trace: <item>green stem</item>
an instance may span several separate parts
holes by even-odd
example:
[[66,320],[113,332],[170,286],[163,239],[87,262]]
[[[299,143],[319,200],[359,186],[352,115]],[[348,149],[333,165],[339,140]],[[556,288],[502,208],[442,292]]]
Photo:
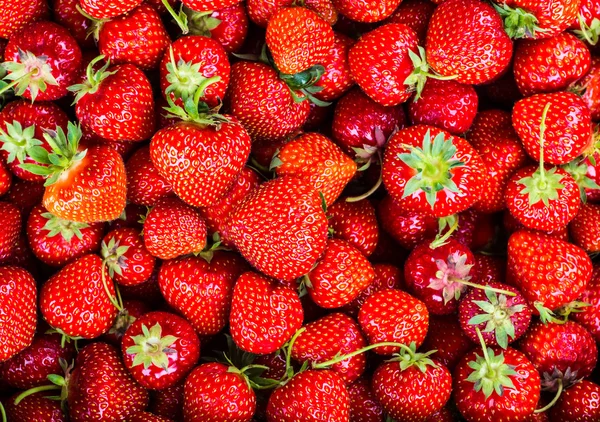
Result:
[[4,87],[0,89],[0,95],[17,85],[20,81],[33,75],[37,72],[37,69],[31,71],[25,75],[21,78],[19,78],[13,81]]
[[383,177],[383,167],[382,158],[380,150],[377,151],[380,165],[380,174],[378,179],[376,183],[373,187],[363,194],[358,196],[352,197],[347,197],[345,202],[358,202],[369,197],[371,195],[378,190],[382,183]]
[[7,422],[7,416],[5,410],[5,409],[2,403],[0,401],[0,414],[2,418],[2,422]]
[[326,368],[343,361],[378,347],[384,347],[388,346],[395,347],[399,347],[404,350],[412,356],[410,357],[414,357],[413,353],[408,346],[401,343],[393,342],[383,342],[379,343],[375,343],[352,352],[345,355],[335,357],[327,361],[319,363],[313,363],[312,366],[315,369],[322,369]]
[[25,398],[33,394],[44,391],[48,391],[53,390],[62,389],[62,387],[57,385],[44,385],[46,386],[41,386],[33,388],[23,392],[16,397],[13,404],[17,405]]
[[548,102],[545,106],[543,110],[540,126],[540,163],[539,161],[540,177],[541,181],[545,180],[544,156],[544,149],[546,125],[546,120],[547,114],[551,105],[552,104]]
[[563,382],[561,378],[558,378],[557,383],[558,381],[558,389],[556,394],[552,400],[552,401],[542,408],[538,409],[536,409],[533,413],[535,414],[542,413],[554,406],[560,397],[562,393],[563,389]]
[[503,294],[507,296],[515,297],[516,293],[506,290],[483,285],[475,283],[465,280],[453,277],[450,277],[449,280],[482,290],[496,292],[494,293]]
[[239,369],[239,372],[242,373],[246,372],[247,370],[254,369],[259,369],[268,370],[270,369],[268,366],[255,364],[251,364],[246,366],[241,369]]
[[481,332],[478,327],[475,328],[476,332],[476,333],[481,345],[485,361],[488,363],[488,367],[490,361],[489,356],[487,352],[487,346]]
[[183,35],[186,35],[189,31],[188,25],[186,24],[174,10],[169,3],[168,0],[162,0],[162,2],[165,7],[174,20],[181,30]]
[[214,76],[209,78],[204,79],[197,89],[194,96],[194,102],[196,106],[197,107],[198,107],[200,100],[200,99],[204,94],[205,89],[212,84],[220,81],[221,78],[218,76]]
[[457,214],[455,218],[453,218],[453,222],[449,229],[444,235],[440,236],[438,235],[435,240],[434,240],[430,243],[430,247],[431,249],[435,249],[439,247],[444,245],[446,242],[452,235],[457,229],[459,224],[459,218]]
[[103,286],[106,293],[111,303],[117,310],[122,311],[123,307],[119,305],[119,304],[114,296],[112,296],[108,288],[108,284],[105,275],[105,266],[106,266],[105,262],[103,262],[101,268],[101,277]]
[[293,375],[293,368],[291,364],[291,358],[293,345],[300,334],[304,332],[305,328],[303,327],[296,331],[296,332],[292,337],[290,340],[286,349],[286,373],[288,380],[289,378],[290,380]]

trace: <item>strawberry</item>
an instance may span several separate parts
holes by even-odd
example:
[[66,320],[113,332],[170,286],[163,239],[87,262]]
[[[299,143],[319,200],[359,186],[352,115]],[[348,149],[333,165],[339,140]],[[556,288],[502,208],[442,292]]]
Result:
[[183,0],[182,3],[189,8],[196,11],[201,12],[209,11],[224,8],[238,3],[238,0]]
[[200,355],[200,342],[190,323],[177,315],[166,312],[157,311],[148,313],[136,319],[126,331],[121,344],[124,364],[137,382],[148,389],[161,389],[171,387],[184,379],[187,374],[196,364]]
[[243,46],[247,36],[249,23],[245,5],[240,3],[208,12],[198,12],[187,13],[191,34],[201,35],[215,39],[223,48],[228,53],[234,53],[239,51]]
[[[417,348],[421,345],[426,335],[429,323],[429,313],[424,303],[403,291],[391,289],[384,289],[375,293],[366,300],[360,309],[358,316],[358,321],[370,344],[381,342],[398,342],[406,345],[415,342]],[[374,349],[377,354],[389,355],[398,351],[398,347],[390,346],[381,346]]]
[[179,256],[202,251],[206,245],[206,237],[207,231],[205,222],[198,210],[188,205],[176,197],[165,197],[158,201],[145,218],[143,231],[144,245],[150,254],[161,259],[171,259]]
[[425,239],[434,237],[438,229],[438,224],[437,219],[426,213],[406,211],[391,196],[387,195],[377,204],[377,212],[378,220],[384,230],[390,234],[402,247],[409,250],[413,249],[416,245],[422,243]]
[[195,368],[186,379],[184,389],[184,400],[183,407],[185,420],[191,422],[200,422],[212,420],[245,421],[250,421],[256,409],[256,396],[245,377],[238,369],[219,363],[205,363]]
[[28,0],[17,3],[6,4],[5,7],[0,8],[0,38],[10,39],[12,35],[31,22],[48,19],[49,15],[48,5],[46,0]]
[[127,200],[132,203],[141,205],[150,206],[155,205],[158,200],[172,192],[172,188],[165,178],[161,176],[151,160],[149,146],[143,146],[131,155],[125,164],[126,168],[127,182]]
[[398,23],[407,25],[417,33],[420,46],[424,43],[429,22],[436,6],[428,0],[403,0],[386,22],[393,23]]
[[97,255],[88,254],[66,265],[46,281],[40,292],[40,309],[43,316],[50,326],[64,336],[76,339],[81,338],[92,339],[97,337],[109,330],[117,314],[117,309],[113,303],[115,294],[114,285],[108,276],[108,272],[101,259]]
[[183,421],[184,383],[183,382],[172,387],[160,390],[151,391],[151,400],[149,410],[155,414],[167,418],[171,418],[175,421]]
[[227,105],[229,110],[244,126],[254,141],[263,140],[271,141],[284,138],[298,130],[304,123],[308,116],[310,108],[308,101],[295,102],[294,96],[301,98],[298,93],[290,90],[284,81],[279,78],[277,72],[266,64],[242,61],[233,65],[231,69],[231,78],[228,93]]
[[357,22],[378,22],[386,18],[391,15],[401,2],[403,0],[394,0],[372,1],[362,2],[355,0],[332,0],[333,6],[343,15]]
[[110,231],[104,238],[102,242],[102,249],[101,254],[108,269],[110,277],[116,282],[123,285],[133,285],[142,283],[151,277],[155,264],[155,257],[151,255],[144,245],[144,241],[140,230],[133,228],[118,228]]
[[268,421],[289,422],[303,421],[314,422],[326,420],[330,422],[341,422],[349,420],[349,414],[350,400],[348,392],[342,378],[334,372],[329,370],[307,370],[294,376],[284,385],[274,390],[269,399],[267,409],[267,417]]
[[141,411],[128,416],[127,421],[130,422],[171,422],[173,419],[168,419],[163,417],[152,414],[152,413]]
[[106,0],[99,3],[93,0],[79,0],[80,6],[84,13],[96,19],[104,19],[117,17],[130,11],[142,3],[143,0]]
[[600,120],[600,98],[598,94],[599,92],[597,88],[600,83],[600,58],[594,56],[591,60],[591,65],[588,72],[581,78],[570,86],[569,90],[579,95],[581,98],[591,111],[592,120],[596,121]]
[[274,352],[284,345],[301,326],[303,318],[303,310],[296,292],[290,288],[279,285],[274,281],[253,272],[246,272],[237,279],[233,292],[229,319],[231,335],[236,345],[242,350],[256,354],[266,354]]
[[381,405],[375,397],[372,390],[370,380],[365,378],[361,378],[346,387],[350,397],[350,421],[379,422],[383,421],[383,409]]
[[61,408],[60,402],[46,398],[42,392],[26,397],[17,404],[14,403],[19,394],[16,394],[6,401],[6,415],[11,422],[28,422],[33,420],[57,422],[67,422],[67,418],[64,414]]
[[[339,98],[354,85],[354,81],[350,72],[348,61],[348,54],[350,47],[354,44],[354,40],[340,33],[334,33],[334,43],[329,53],[324,60],[322,64],[325,69],[323,74],[314,85],[323,89],[314,93],[314,97],[323,101],[331,101]],[[316,110],[321,110],[321,107],[317,107]]]
[[[248,269],[247,265],[239,256],[229,252],[215,251],[213,257],[209,262],[199,257],[186,257],[167,261],[162,265],[159,275],[159,282],[160,290],[166,301],[189,321],[199,335],[204,336],[216,334],[224,328],[228,319],[235,280]],[[194,292],[190,296],[189,292]]]
[[[513,125],[527,153],[535,160],[540,160],[541,151],[540,147],[541,141],[540,137],[542,122],[545,121],[544,151],[544,161],[553,164],[565,164],[582,154],[590,145],[592,138],[591,116],[589,110],[581,98],[572,93],[564,92],[556,92],[554,93],[533,95],[517,102],[513,108],[512,117]],[[548,110],[544,112],[550,103]]]
[[404,282],[404,278],[401,270],[397,267],[389,264],[381,263],[377,263],[372,266],[376,277],[368,287],[361,291],[359,295],[351,302],[343,308],[346,313],[354,317],[357,316],[360,308],[364,303],[368,297],[377,292],[384,289],[402,289]]
[[600,337],[600,327],[597,323],[599,316],[600,301],[598,299],[600,296],[600,267],[596,264],[593,268],[592,277],[586,289],[582,293],[578,300],[588,305],[571,314],[570,318],[587,329],[592,335],[597,342]]
[[90,62],[87,68],[86,77],[82,83],[71,86],[69,90],[75,93],[76,113],[77,117],[83,126],[87,126],[96,134],[104,138],[116,141],[122,140],[137,141],[148,139],[154,131],[154,102],[150,83],[144,72],[132,64],[126,64],[109,67],[109,61],[98,70],[94,72],[94,65],[104,58],[99,56]]
[[274,157],[269,168],[274,168],[278,177],[294,177],[309,183],[323,196],[326,206],[333,204],[356,173],[356,163],[328,138],[318,133],[304,133],[284,145]]
[[342,198],[328,207],[327,212],[330,230],[333,230],[333,237],[344,240],[357,249],[366,257],[372,254],[377,245],[379,234],[378,222],[375,213],[375,209],[369,200],[363,200],[356,202],[348,202]]
[[448,216],[467,209],[478,200],[480,195],[478,187],[482,184],[485,165],[477,153],[468,142],[433,126],[417,125],[398,131],[389,141],[385,152],[383,166],[383,182],[390,195],[406,210],[432,213],[437,217]]
[[285,7],[289,7],[293,5],[293,0],[248,0],[246,6],[249,17],[253,23],[262,28],[266,28],[271,17],[280,9]]
[[507,68],[511,60],[513,49],[512,42],[504,31],[501,18],[490,4],[477,0],[448,0],[437,7],[432,16],[428,28],[425,47],[427,54],[427,60],[432,69],[444,76],[453,76],[457,74],[456,81],[466,84],[480,84],[491,81],[503,73]]
[[101,340],[117,346],[121,344],[124,335],[127,330],[136,319],[151,311],[150,304],[148,301],[144,302],[137,300],[128,300],[123,300],[123,305],[109,331],[101,337]]
[[2,215],[4,220],[3,225],[3,229],[0,235],[0,262],[4,261],[10,257],[15,250],[21,229],[21,213],[17,207],[11,203],[2,201],[0,201],[0,215]]
[[114,65],[130,63],[142,70],[150,70],[156,68],[170,42],[169,36],[161,20],[159,13],[150,4],[142,4],[131,11],[102,23],[97,24],[101,27],[97,30],[97,42],[99,52]]
[[577,422],[591,422],[600,418],[600,407],[597,398],[600,393],[600,385],[588,380],[584,380],[565,390],[554,406],[550,409],[550,416],[552,421]]
[[413,420],[423,420],[433,413],[441,409],[449,399],[452,391],[452,380],[449,370],[440,363],[429,358],[428,354],[416,353],[414,344],[409,347],[402,348],[399,356],[378,366],[373,375],[372,382],[374,395],[382,405],[385,412],[394,419],[406,421]]
[[314,265],[325,249],[327,240],[327,219],[321,205],[321,200],[314,188],[307,183],[293,177],[282,177],[262,184],[247,195],[233,212],[226,227],[227,236],[250,264],[268,276],[285,280],[293,280],[307,273]]
[[591,374],[597,363],[597,346],[592,336],[583,326],[571,321],[567,321],[563,324],[535,322],[521,339],[518,347],[527,357],[531,361],[542,377],[542,387],[555,391],[558,388],[562,388],[556,383],[560,383],[566,388]]
[[504,350],[489,347],[483,350],[483,357],[476,350],[468,353],[462,358],[454,372],[454,399],[458,409],[464,418],[468,421],[489,422],[515,420],[523,420],[535,410],[540,397],[540,376],[532,364],[524,354],[510,347]]
[[88,36],[89,32],[92,30],[93,22],[78,11],[77,8],[79,5],[79,0],[52,0],[53,12],[53,17],[55,22],[68,29],[69,31],[83,50],[88,50],[95,47],[95,42],[94,37]]
[[406,25],[400,24],[386,24],[362,36],[350,49],[348,55],[348,61],[352,77],[363,91],[376,102],[384,106],[393,106],[405,102],[411,95],[411,90],[407,80],[413,71],[414,65],[410,55],[416,53],[418,41],[416,33]]
[[26,228],[29,245],[32,251],[39,260],[54,267],[61,267],[86,254],[99,251],[105,224],[100,222],[90,224],[73,222],[59,218],[46,211],[42,205],[37,205],[31,212],[27,221]]
[[422,346],[422,350],[427,351],[431,351],[435,350],[435,359],[450,370],[453,371],[459,360],[468,352],[472,350],[474,345],[462,329],[457,319],[443,316],[438,316],[432,315],[430,319],[427,335]]
[[19,267],[9,266],[2,266],[0,270],[0,280],[1,286],[0,293],[2,298],[0,310],[1,321],[0,328],[0,362],[4,362],[31,345],[34,335],[36,326],[36,308],[37,296],[36,283],[31,274],[27,271]]
[[409,103],[408,114],[412,123],[436,126],[449,132],[454,135],[458,135],[467,131],[473,122],[477,113],[478,101],[477,94],[472,86],[462,84],[452,80],[442,80],[432,79],[427,82],[418,99]]
[[[346,355],[366,346],[366,341],[362,334],[358,323],[348,316],[342,313],[332,313],[304,326],[304,329],[295,340],[291,352],[292,358],[300,362],[308,362],[321,363],[340,355]],[[335,372],[347,383],[351,383],[360,377],[365,370],[366,362],[366,354],[360,354],[333,365],[329,369]]]
[[596,252],[600,251],[600,233],[599,229],[595,223],[600,217],[600,205],[594,204],[582,204],[579,211],[569,225],[569,230],[573,243],[588,252]]
[[9,190],[11,186],[12,180],[12,174],[4,163],[0,160],[0,197],[4,196]]
[[542,234],[522,230],[514,233],[510,236],[508,243],[508,278],[512,279],[530,305],[540,313],[543,320],[547,321],[553,318],[547,310],[555,310],[576,299],[586,287],[591,277],[592,271],[591,260],[582,249],[565,241]]
[[589,72],[591,61],[591,55],[584,43],[571,34],[565,32],[550,38],[520,41],[516,46],[513,70],[517,85],[523,95],[528,96],[535,94],[552,92],[564,90]]

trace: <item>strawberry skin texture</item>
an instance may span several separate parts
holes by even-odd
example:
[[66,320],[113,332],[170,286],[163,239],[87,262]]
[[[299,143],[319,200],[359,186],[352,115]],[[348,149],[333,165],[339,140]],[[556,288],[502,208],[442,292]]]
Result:
[[350,399],[350,421],[375,422],[380,422],[384,420],[383,409],[381,405],[374,395],[371,386],[370,380],[366,378],[362,378],[347,386]]
[[9,202],[0,201],[0,214],[3,218],[3,228],[0,234],[0,262],[6,261],[15,251],[22,225],[21,220],[21,213],[16,206]]
[[[125,246],[129,248],[117,259],[116,265],[120,268],[120,273],[118,270],[114,270],[113,280],[122,285],[133,285],[142,283],[150,278],[153,272],[155,264],[155,257],[151,255],[144,245],[142,232],[136,228],[123,227],[112,230],[104,237],[103,242],[108,246],[113,238],[115,243],[115,248]],[[109,256],[105,258],[109,264],[112,264]]]
[[49,18],[49,13],[47,0],[26,0],[26,1],[15,3],[6,3],[0,10],[0,38],[8,39],[19,30],[30,23]]
[[131,415],[127,418],[127,422],[171,422],[173,419],[169,419],[159,416],[157,416],[151,413],[147,412],[138,412]]
[[266,354],[274,352],[284,345],[301,326],[303,318],[303,309],[297,293],[292,289],[279,284],[275,281],[253,272],[246,272],[239,277],[234,287],[229,318],[231,335],[236,345],[242,350],[256,354]]
[[386,195],[377,205],[377,214],[378,220],[382,227],[390,236],[404,248],[411,251],[416,245],[421,243],[427,238],[432,238],[436,235],[438,228],[437,218],[425,213],[404,210],[398,202],[393,199],[390,195]]
[[222,9],[233,5],[239,3],[239,0],[183,0],[182,3],[186,6],[195,11],[202,12]]
[[334,45],[334,33],[329,24],[313,11],[303,7],[281,8],[272,16],[267,25],[266,36],[266,43],[272,55],[274,63],[279,71],[285,74],[294,74],[302,72],[317,64],[325,64]]
[[325,68],[325,72],[314,86],[324,88],[320,91],[315,93],[314,96],[319,99],[325,101],[331,101],[339,98],[349,89],[355,84],[351,74],[348,62],[348,54],[350,47],[356,42],[351,38],[336,32],[334,35],[334,43],[328,55],[322,64]]
[[507,68],[511,60],[513,49],[512,42],[504,30],[501,18],[491,5],[478,0],[448,0],[437,7],[432,16],[428,28],[425,47],[429,64],[435,71],[444,76],[458,75],[456,81],[466,84],[481,84],[492,80],[503,73]]
[[229,371],[229,367],[223,364],[216,363],[205,363],[195,368],[186,379],[184,389],[184,401],[183,405],[185,421],[192,422],[243,421],[250,421],[256,410],[256,395],[246,382],[243,375]]
[[321,200],[318,194],[310,184],[295,178],[283,177],[262,184],[245,198],[232,214],[226,229],[228,237],[250,264],[268,276],[284,280],[292,280],[309,272],[325,249],[327,238],[327,219],[321,205]]
[[37,393],[33,395],[25,397],[17,406],[13,403],[18,396],[19,392],[5,402],[6,414],[7,418],[12,422],[25,422],[34,421],[57,422],[67,422],[69,418],[62,412],[60,401],[52,400],[45,397],[46,393]]
[[234,53],[239,51],[243,46],[247,36],[249,23],[245,4],[238,3],[218,10],[215,10],[208,16],[222,21],[217,27],[209,30],[207,35],[219,42],[227,53]]
[[119,153],[109,147],[101,146],[95,146],[88,149],[84,158],[78,163],[64,172],[57,182],[46,187],[43,198],[43,205],[51,213],[63,219],[78,222],[90,223],[115,220],[122,213],[126,203],[126,180],[125,165]]
[[52,2],[53,10],[53,20],[57,23],[69,30],[80,46],[84,50],[93,49],[95,46],[95,42],[94,37],[88,35],[92,25],[92,21],[84,16],[77,10],[77,6],[79,6],[79,0],[55,0]]
[[591,63],[591,54],[585,44],[573,35],[566,32],[550,38],[531,40],[523,40],[518,43],[515,52],[513,69],[515,80],[519,89],[524,96],[530,96],[534,94],[552,92],[564,90],[572,83],[578,80],[589,71]]
[[596,204],[582,204],[578,213],[569,225],[569,230],[573,243],[588,252],[596,252],[600,251],[600,229],[595,222],[600,221],[600,205]]
[[449,370],[453,371],[459,361],[465,354],[473,349],[474,345],[462,329],[457,318],[449,318],[445,316],[438,316],[432,315],[429,322],[429,326],[426,338],[422,346],[422,351],[427,351],[436,350],[434,357],[439,362],[446,366]]
[[37,294],[36,283],[29,272],[19,267],[11,266],[0,267],[0,304],[0,362],[6,361],[30,345],[33,339],[36,327],[36,310]]
[[597,398],[600,394],[600,386],[589,380],[583,380],[563,392],[557,403],[549,410],[550,416],[552,421],[574,422],[592,422],[600,420],[600,405]]
[[372,265],[375,273],[375,277],[372,283],[368,287],[361,291],[359,295],[351,302],[343,308],[346,313],[354,317],[356,317],[360,308],[369,297],[375,293],[386,288],[393,289],[402,289],[404,282],[404,278],[401,270],[397,267],[393,265],[384,263],[377,263]]
[[403,0],[386,22],[393,23],[398,23],[407,25],[417,33],[420,45],[424,44],[429,21],[435,9],[435,4],[427,0]]
[[114,298],[115,294],[114,286],[99,256],[90,254],[82,257],[62,268],[47,281],[43,286],[40,293],[40,308],[43,316],[50,326],[61,331],[70,337],[80,337],[88,339],[94,339],[109,330],[117,314],[117,310],[110,301],[102,281],[103,271],[108,291]]
[[189,321],[199,335],[204,336],[217,334],[224,328],[228,320],[234,284],[237,278],[248,269],[247,264],[238,255],[223,251],[216,251],[210,263],[199,257],[186,257],[168,261],[163,264],[159,273],[159,284],[160,290],[166,301]]
[[593,268],[593,272],[592,277],[586,289],[582,293],[579,300],[590,305],[580,310],[582,311],[571,314],[570,318],[584,327],[591,333],[596,341],[600,341],[600,266],[596,265]]
[[151,161],[149,146],[144,146],[132,154],[126,163],[127,187],[127,200],[131,203],[140,205],[151,206],[155,205],[158,200],[172,192],[172,188],[165,178],[161,176]]
[[409,51],[417,52],[418,39],[415,32],[406,25],[392,23],[380,27],[362,36],[350,49],[348,55],[348,60],[352,77],[364,92],[375,101],[384,106],[393,106],[407,101],[412,93],[404,83],[405,79],[413,72],[413,64],[409,56]]
[[370,256],[374,251],[377,245],[379,237],[379,231],[378,222],[375,213],[375,209],[369,200],[363,200],[356,202],[348,202],[342,199],[328,207],[327,212],[330,228],[333,229],[333,237],[346,241],[357,249],[365,256]]
[[350,399],[346,386],[340,376],[329,370],[307,370],[296,375],[285,385],[274,390],[269,399],[267,410],[267,421],[272,422],[318,422],[322,421],[333,422],[345,422],[349,420],[349,409]]
[[573,84],[570,88],[580,96],[591,112],[592,120],[596,121],[600,120],[600,58],[595,56],[591,60],[591,65],[589,70],[583,77]]
[[547,308],[554,310],[578,298],[587,285],[592,275],[592,266],[590,258],[582,249],[565,241],[545,235],[522,230],[511,235],[508,242],[508,271],[509,279],[513,279],[531,306],[539,301]]
[[246,6],[248,15],[251,21],[260,27],[266,28],[271,17],[280,9],[285,7],[289,7],[293,5],[293,0],[248,0]]
[[401,2],[403,0],[388,0],[370,1],[348,0],[332,0],[333,5],[340,13],[354,21],[361,22],[377,22],[382,20],[391,15]]
[[93,18],[100,19],[112,18],[126,13],[132,10],[143,2],[143,0],[106,0],[99,2],[95,0],[79,0],[79,4],[84,12]]

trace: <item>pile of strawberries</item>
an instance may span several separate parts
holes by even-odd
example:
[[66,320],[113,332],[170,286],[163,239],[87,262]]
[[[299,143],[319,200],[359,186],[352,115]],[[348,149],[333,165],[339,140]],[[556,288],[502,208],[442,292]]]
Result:
[[600,422],[600,374],[596,371],[600,334],[600,175],[600,0],[181,0],[0,0],[0,422],[422,422]]

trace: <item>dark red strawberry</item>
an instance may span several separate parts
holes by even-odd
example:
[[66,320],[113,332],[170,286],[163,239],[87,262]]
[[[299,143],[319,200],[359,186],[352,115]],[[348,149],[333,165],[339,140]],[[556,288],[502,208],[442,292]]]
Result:
[[23,181],[25,180],[15,179],[12,184],[4,199],[10,202],[20,209],[22,218],[25,219],[30,213],[34,206],[38,205],[42,200],[44,192],[44,188],[43,183]]
[[370,380],[366,378],[361,378],[351,384],[347,387],[350,398],[350,420],[353,421],[376,422],[380,422],[384,420],[383,409],[381,405],[376,398],[372,390]]
[[591,65],[588,72],[580,79],[572,84],[569,90],[579,95],[590,110],[593,121],[598,121],[600,118],[600,98],[599,94],[600,80],[600,58],[594,56],[591,60]]
[[169,419],[146,412],[141,411],[131,415],[127,419],[128,422],[172,422],[172,419]]
[[93,0],[79,0],[80,7],[86,14],[96,19],[103,19],[112,18],[126,13],[132,10],[140,4],[141,4],[143,0],[106,0],[99,3]]
[[583,291],[578,300],[588,305],[569,315],[571,319],[586,328],[592,335],[597,342],[600,338],[600,324],[597,323],[600,321],[600,267],[596,264],[593,268],[592,276],[587,288]]
[[340,33],[334,33],[334,44],[326,58],[321,64],[325,67],[323,74],[314,86],[324,88],[313,94],[316,98],[323,101],[331,101],[339,98],[354,85],[354,81],[350,72],[348,61],[348,52],[350,48],[354,43],[354,40]]
[[6,401],[6,415],[11,422],[27,422],[31,421],[60,422],[66,422],[69,420],[61,408],[61,404],[59,401],[48,399],[44,393],[41,392],[36,394],[28,396],[23,399],[17,404],[14,403],[19,394],[16,394]]
[[459,321],[455,318],[449,318],[445,316],[438,316],[432,315],[430,319],[427,335],[421,349],[425,351],[431,351],[435,350],[435,359],[452,371],[460,359],[468,352],[473,349],[474,344],[461,328]]
[[212,10],[221,9],[233,5],[239,2],[236,0],[184,0],[182,3],[189,8],[196,11],[203,12]]
[[0,213],[3,217],[3,229],[0,233],[0,262],[7,260],[13,253],[16,247],[22,225],[21,220],[21,213],[17,207],[11,203],[2,201],[0,201]]
[[245,4],[238,3],[233,5],[218,9],[211,12],[196,12],[186,13],[188,17],[188,22],[191,34],[201,35],[212,38],[219,42],[227,53],[234,53],[239,51],[242,47],[246,38],[248,31],[249,22],[246,10]]
[[0,197],[4,196],[9,190],[11,186],[12,180],[12,174],[4,163],[0,160]]
[[356,202],[349,202],[342,198],[327,208],[327,213],[330,227],[333,231],[333,237],[345,240],[360,251],[363,255],[368,257],[376,248],[379,236],[379,229],[374,207],[369,200],[363,200]]
[[167,418],[171,418],[175,421],[183,421],[184,382],[175,386],[161,390],[150,391],[151,399],[149,410],[155,414]]
[[404,248],[410,250],[428,238],[433,238],[437,232],[438,228],[438,223],[436,218],[426,213],[406,211],[391,196],[387,195],[377,204],[377,212],[378,220],[384,230],[388,233]]
[[[149,312],[152,310],[150,300],[146,300],[144,301],[127,299],[123,301],[123,309],[120,310],[112,326],[108,332],[100,338],[103,339],[101,340],[117,346],[121,344],[123,336],[127,330],[136,319]],[[151,299],[150,296],[144,299]]]
[[126,162],[127,186],[127,197],[128,201],[138,205],[153,206],[161,198],[172,192],[172,186],[159,173],[152,163],[150,156],[150,151],[149,146],[143,146],[132,155]]
[[116,282],[123,285],[130,285],[142,283],[151,277],[155,264],[155,259],[145,247],[141,231],[135,228],[119,228],[110,231],[104,238],[102,242],[102,249],[101,254],[108,269],[110,277]]
[[17,32],[23,27],[32,22],[47,19],[49,15],[48,5],[46,0],[28,0],[21,2],[8,5],[0,10],[0,34],[0,38],[8,39],[16,32]]
[[600,251],[600,232],[595,222],[600,219],[600,205],[594,204],[582,204],[577,214],[569,225],[569,230],[573,243],[588,252],[596,252]]
[[386,22],[404,24],[408,26],[417,33],[420,45],[423,45],[425,38],[429,21],[435,9],[435,4],[428,0],[403,0]]
[[600,405],[597,398],[600,393],[600,385],[588,380],[583,380],[572,387],[564,391],[564,392],[549,412],[552,421],[571,422],[591,422],[600,419]]
[[248,0],[246,6],[249,17],[255,24],[262,28],[266,28],[269,21],[275,12],[284,7],[288,7],[293,5],[293,0]]
[[77,9],[79,5],[79,0],[52,0],[53,10],[53,17],[55,22],[68,29],[72,35],[76,40],[82,49],[87,50],[91,49],[95,47],[95,41],[93,37],[88,35],[92,29],[93,21],[81,14]]

